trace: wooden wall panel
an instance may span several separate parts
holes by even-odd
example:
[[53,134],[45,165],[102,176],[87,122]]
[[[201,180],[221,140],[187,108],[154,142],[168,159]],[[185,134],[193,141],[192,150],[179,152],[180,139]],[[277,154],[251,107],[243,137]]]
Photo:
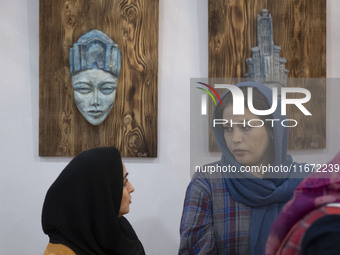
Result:
[[[267,8],[273,19],[273,32],[274,44],[281,46],[280,56],[287,59],[286,67],[290,72],[288,78],[326,78],[326,0],[237,0],[209,0],[209,78],[242,78],[248,72],[245,60],[251,56],[251,48],[257,45],[257,16],[262,10]],[[289,145],[291,149],[325,148],[326,144],[325,124],[326,120],[326,88],[325,80],[317,85],[305,84],[300,86],[309,89],[312,95],[312,99],[306,107],[313,114],[312,118],[301,118],[296,108],[288,108],[287,117],[299,120],[299,127],[290,129]],[[218,151],[217,145],[214,140],[211,128],[209,134],[209,145],[210,151]],[[213,103],[210,108],[213,109]]]
[[[158,43],[158,15],[159,5],[158,0],[40,0],[40,39],[39,94],[39,156],[73,156],[86,149],[102,146],[116,146],[124,157],[157,157],[157,105]],[[122,64],[114,107],[104,122],[98,126],[94,126],[87,122],[76,107],[73,98],[73,91],[69,68],[69,50],[80,36],[93,29],[98,29],[109,35],[118,45],[122,50]]]

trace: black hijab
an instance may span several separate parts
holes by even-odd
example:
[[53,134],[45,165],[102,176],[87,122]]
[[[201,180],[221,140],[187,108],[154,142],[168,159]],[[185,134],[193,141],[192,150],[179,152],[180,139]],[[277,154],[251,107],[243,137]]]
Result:
[[320,218],[313,223],[311,225],[304,234],[301,245],[301,254],[308,255],[316,255],[320,254],[325,255],[338,255],[340,248],[340,215],[335,214],[331,214]]
[[43,230],[50,238],[50,242],[64,244],[80,255],[101,255],[114,254],[128,255],[145,254],[143,247],[129,222],[123,217],[118,217],[122,197],[123,187],[123,167],[119,151],[113,147],[96,148],[81,153],[72,160],[65,168],[49,189],[44,202],[42,213],[42,222]]

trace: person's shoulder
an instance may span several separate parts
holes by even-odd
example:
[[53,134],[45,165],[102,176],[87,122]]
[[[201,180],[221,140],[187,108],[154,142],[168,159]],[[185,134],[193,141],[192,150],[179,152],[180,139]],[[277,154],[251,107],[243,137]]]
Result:
[[48,243],[48,244],[44,253],[44,255],[76,255],[76,253],[74,252],[68,247],[62,244],[60,244]]

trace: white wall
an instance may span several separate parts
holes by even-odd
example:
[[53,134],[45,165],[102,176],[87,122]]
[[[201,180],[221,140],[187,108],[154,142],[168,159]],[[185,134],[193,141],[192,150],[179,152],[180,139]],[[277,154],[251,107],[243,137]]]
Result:
[[[133,198],[132,210],[128,217],[134,227],[145,247],[147,254],[176,254],[179,242],[179,225],[186,186],[190,180],[189,163],[189,86],[191,77],[207,77],[208,71],[207,34],[207,0],[160,0],[159,39],[159,129],[158,159],[124,159],[131,175],[130,179],[136,189]],[[12,255],[31,254],[42,254],[49,239],[42,233],[40,221],[42,204],[47,189],[71,158],[39,158],[38,153],[38,110],[39,18],[39,0],[12,0],[7,2],[2,1],[0,11],[0,71],[2,79],[0,94],[0,254]],[[340,2],[336,0],[328,1],[327,9],[327,77],[339,77],[340,64],[340,28],[337,24],[337,20],[340,15]],[[334,113],[327,118],[333,120],[327,126],[329,145],[327,151],[335,151],[338,145],[329,137],[339,139],[336,125],[340,122],[334,117],[339,113],[334,109],[335,102],[339,110],[339,104],[335,94],[328,88],[328,110]],[[300,158],[313,157],[321,152],[306,151],[297,153]],[[340,90],[333,85],[339,96]]]

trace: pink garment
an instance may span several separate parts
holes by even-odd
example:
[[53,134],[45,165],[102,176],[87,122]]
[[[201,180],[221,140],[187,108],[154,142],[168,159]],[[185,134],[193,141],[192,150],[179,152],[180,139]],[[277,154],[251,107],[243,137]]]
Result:
[[[331,162],[328,163],[325,172],[321,172],[313,173],[299,184],[294,192],[293,198],[285,205],[272,226],[270,232],[266,245],[266,255],[276,254],[286,236],[294,225],[312,211],[328,203],[336,203],[340,202],[340,172],[335,172],[334,169],[335,164],[340,165],[340,153],[338,153]],[[331,169],[333,165],[333,170],[331,173]]]

